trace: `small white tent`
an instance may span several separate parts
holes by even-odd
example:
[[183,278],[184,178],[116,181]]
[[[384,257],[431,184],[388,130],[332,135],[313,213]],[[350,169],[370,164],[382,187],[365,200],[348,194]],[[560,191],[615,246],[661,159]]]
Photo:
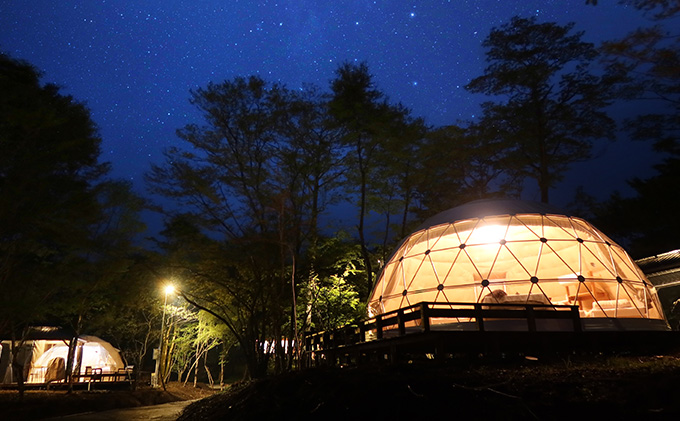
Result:
[[[125,368],[124,364],[117,350],[109,343],[95,336],[81,336],[78,340],[78,347],[76,353],[75,369],[81,374],[85,374],[88,369],[101,369],[101,373],[114,373],[121,369]],[[60,367],[66,364],[68,353],[68,346],[62,342],[46,349],[35,361],[31,366],[28,379],[28,383],[42,383],[51,380],[62,378],[59,374]]]
[[[44,339],[35,338],[25,341],[19,352],[20,360],[24,361],[24,377],[27,384],[43,383],[62,380],[65,376],[65,369],[68,353],[68,340],[52,338]],[[83,335],[78,338],[74,363],[74,374],[85,374],[96,369],[103,374],[120,372],[125,366],[118,350],[109,343],[97,337]],[[3,351],[2,366],[4,373],[0,372],[3,383],[16,383],[16,376],[12,373],[9,353],[10,341],[2,341],[2,347]]]

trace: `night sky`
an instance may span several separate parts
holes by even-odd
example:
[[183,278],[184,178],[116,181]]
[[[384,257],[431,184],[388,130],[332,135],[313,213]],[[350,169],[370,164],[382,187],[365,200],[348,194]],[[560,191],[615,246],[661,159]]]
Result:
[[[234,0],[109,0],[31,0],[0,0],[0,50],[15,58],[24,59],[44,72],[43,82],[58,83],[66,93],[87,104],[103,138],[102,159],[113,163],[113,176],[133,180],[137,191],[143,191],[143,176],[151,162],[160,163],[163,149],[179,143],[174,130],[201,120],[189,101],[189,90],[235,77],[256,74],[270,81],[279,81],[294,89],[309,82],[327,89],[338,65],[344,61],[366,61],[380,89],[394,102],[400,102],[435,127],[473,118],[483,97],[469,94],[462,86],[481,74],[485,65],[481,43],[492,27],[506,23],[513,16],[537,16],[539,21],[576,22],[576,29],[585,31],[584,40],[599,44],[601,40],[618,38],[647,22],[637,10],[618,5],[615,0],[600,0],[598,6],[586,6],[584,0],[487,0],[415,1],[393,0],[284,0],[272,1]],[[646,153],[646,145],[635,144],[622,140],[597,146],[598,160],[575,166],[563,184],[551,194],[557,204],[564,204],[572,198],[576,184],[587,184],[587,190],[604,198],[614,189],[624,189],[626,178],[650,175],[650,161],[638,159]],[[538,200],[537,189],[527,189],[524,199]]]

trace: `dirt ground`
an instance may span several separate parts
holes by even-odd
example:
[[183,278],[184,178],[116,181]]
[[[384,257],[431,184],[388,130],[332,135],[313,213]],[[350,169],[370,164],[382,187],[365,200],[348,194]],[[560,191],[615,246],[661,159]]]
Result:
[[288,419],[426,419],[430,416],[462,417],[473,416],[479,419],[539,419],[543,420],[586,419],[680,419],[680,355],[646,357],[613,357],[591,356],[576,360],[568,357],[551,361],[542,361],[529,358],[517,361],[433,363],[424,361],[401,365],[354,368],[325,368],[287,374],[259,381],[233,386],[230,390],[189,405],[178,419],[182,421],[274,419],[284,415]]
[[100,411],[121,408],[151,405],[183,400],[200,399],[214,394],[215,390],[210,389],[207,385],[201,384],[195,389],[191,383],[185,387],[178,383],[170,383],[165,391],[148,387],[140,387],[135,390],[124,389],[120,390],[79,390],[69,394],[65,391],[57,390],[52,391],[38,390],[26,390],[23,400],[20,400],[18,392],[14,390],[0,390],[0,420],[35,420],[64,415],[93,411]]

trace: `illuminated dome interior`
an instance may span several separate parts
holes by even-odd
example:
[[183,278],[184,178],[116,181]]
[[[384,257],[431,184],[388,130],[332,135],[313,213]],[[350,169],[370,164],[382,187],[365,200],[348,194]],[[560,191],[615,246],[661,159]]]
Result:
[[581,318],[656,319],[665,322],[655,289],[626,252],[585,220],[567,215],[544,204],[514,200],[475,201],[434,216],[404,240],[386,264],[374,287],[369,300],[369,317],[422,302],[560,304],[578,305]]

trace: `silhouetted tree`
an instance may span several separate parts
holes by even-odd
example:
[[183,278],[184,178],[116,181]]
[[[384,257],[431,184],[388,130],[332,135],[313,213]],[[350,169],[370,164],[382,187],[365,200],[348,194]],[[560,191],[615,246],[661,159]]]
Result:
[[496,137],[485,138],[485,131],[475,125],[464,127],[452,125],[431,130],[418,153],[418,159],[420,163],[419,175],[420,181],[418,186],[419,198],[422,208],[419,212],[420,220],[435,213],[460,205],[469,201],[500,196],[506,197],[516,195],[518,188],[512,177],[514,173],[507,170],[506,160],[508,151],[503,140]]
[[146,228],[140,219],[140,214],[146,205],[145,201],[132,192],[132,184],[126,181],[106,181],[98,184],[93,190],[96,195],[99,212],[99,219],[85,227],[89,233],[87,246],[79,254],[79,258],[74,258],[68,266],[68,280],[64,287],[56,291],[51,300],[50,318],[65,327],[70,327],[75,334],[70,343],[70,350],[66,364],[67,379],[71,388],[71,373],[77,368],[76,351],[79,335],[84,331],[90,331],[91,321],[103,317],[105,312],[110,311],[108,304],[121,289],[132,287],[131,283],[140,282],[129,276],[128,272],[135,262],[135,255],[142,253],[132,241]]
[[[357,229],[365,265],[367,270],[367,285],[372,285],[372,265],[366,237],[365,225],[368,212],[369,183],[371,177],[375,175],[378,146],[379,126],[379,114],[384,110],[383,93],[376,88],[371,75],[366,64],[362,63],[358,65],[345,63],[336,70],[336,78],[331,82],[332,98],[330,102],[330,112],[344,132],[343,140],[349,149],[347,166],[351,169],[347,172],[351,194],[358,194],[358,224]],[[359,191],[352,191],[354,186]]]
[[[229,327],[246,354],[251,376],[258,377],[266,373],[269,358],[274,354],[277,371],[289,365],[280,339],[293,337],[295,332],[283,332],[295,314],[293,302],[304,252],[312,249],[317,235],[319,215],[325,210],[325,199],[332,199],[334,182],[340,176],[336,165],[342,157],[334,129],[327,125],[325,106],[318,93],[312,89],[294,92],[278,84],[270,84],[257,77],[249,77],[209,85],[192,93],[192,102],[202,112],[207,125],[189,125],[177,133],[191,148],[172,148],[166,152],[167,159],[164,165],[154,166],[148,177],[152,190],[176,201],[181,218],[194,230],[189,237],[197,252],[212,259],[190,260],[183,256],[185,268],[191,272],[191,282],[183,293],[192,304],[211,313]],[[231,302],[232,306],[222,307],[214,303]],[[266,349],[266,344],[273,344],[275,352]]]
[[486,59],[489,64],[483,75],[472,80],[466,87],[469,91],[494,96],[498,100],[482,103],[483,115],[477,126],[485,131],[483,137],[501,139],[508,158],[506,163],[521,176],[535,179],[539,186],[542,202],[548,202],[550,189],[562,176],[571,163],[590,158],[594,140],[613,137],[615,125],[603,110],[611,101],[611,91],[616,78],[598,76],[591,67],[598,54],[594,46],[581,40],[582,32],[572,33],[573,23],[562,26],[552,23],[537,23],[535,18],[514,17],[509,23],[493,29],[482,45],[487,49]]
[[641,109],[653,109],[654,113],[645,113],[627,121],[626,127],[631,131],[635,139],[651,141],[662,151],[673,150],[680,136],[680,32],[671,20],[680,16],[680,6],[675,2],[668,2],[656,0],[624,1],[642,10],[656,23],[652,26],[638,29],[619,40],[604,42],[603,47],[606,62],[617,72],[624,72],[630,79],[622,91],[623,97],[646,103]]
[[381,212],[386,219],[387,230],[391,229],[389,219],[399,203],[400,219],[397,225],[397,232],[403,231],[411,202],[415,195],[413,151],[417,150],[425,132],[423,120],[410,117],[410,111],[399,104],[390,104],[382,91],[377,88],[366,64],[343,63],[336,71],[336,78],[331,81],[331,98],[329,104],[330,113],[336,124],[343,132],[343,142],[346,148],[346,189],[351,200],[357,200],[358,216],[357,231],[364,261],[368,287],[372,288],[374,265],[369,247],[369,233],[367,229],[367,220],[371,211]]
[[[62,95],[54,84],[41,85],[39,72],[29,64],[0,53],[0,222],[0,304],[0,332],[10,332],[14,339],[19,339],[23,330],[46,314],[57,290],[67,286],[74,268],[84,263],[83,255],[91,245],[91,228],[102,216],[95,189],[96,183],[109,167],[98,162],[100,140],[95,126],[86,107],[69,96]],[[23,371],[17,366],[16,374]]]
[[654,0],[623,1],[634,6],[650,16],[655,24],[649,27],[636,29],[621,40],[606,42],[603,47],[608,65],[616,72],[623,72],[629,77],[629,82],[622,91],[624,98],[642,102],[640,109],[656,111],[652,113],[644,113],[626,121],[626,127],[632,134],[634,139],[651,142],[655,150],[663,155],[663,161],[653,166],[657,173],[648,179],[634,178],[628,182],[635,192],[630,198],[616,193],[603,203],[594,205],[596,221],[618,240],[627,246],[634,257],[641,258],[676,249],[679,245],[680,228],[675,211],[680,205],[680,199],[675,193],[680,182],[680,31],[668,20],[680,15],[680,7],[677,3]]
[[378,158],[376,160],[376,176],[370,180],[371,192],[369,196],[369,208],[379,213],[384,220],[381,247],[383,251],[382,260],[387,257],[384,253],[389,253],[395,242],[406,236],[418,195],[417,186],[421,164],[418,160],[419,152],[423,145],[427,131],[424,120],[410,117],[410,111],[399,104],[390,106],[386,111],[386,124],[385,131],[379,140]]

